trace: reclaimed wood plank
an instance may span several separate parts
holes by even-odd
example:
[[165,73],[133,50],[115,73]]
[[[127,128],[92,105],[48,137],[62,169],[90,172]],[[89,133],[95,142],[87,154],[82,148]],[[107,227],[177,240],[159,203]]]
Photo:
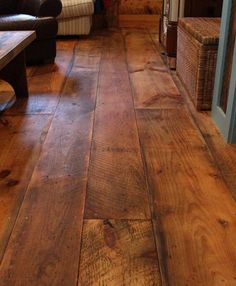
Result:
[[[10,239],[8,239],[23,197],[19,185],[26,191],[32,170],[46,134],[51,115],[9,116],[2,119],[0,131],[0,253],[6,251],[0,269],[0,284],[4,286],[68,285],[73,286],[77,285],[82,226],[82,218],[84,214],[85,194],[95,100],[95,91],[98,90],[94,137],[86,209],[86,218],[120,218],[125,220],[85,220],[80,268],[79,285],[96,285],[100,282],[109,285],[160,285],[158,270],[151,226],[149,204],[137,133],[124,46],[121,35],[117,31],[112,34],[104,33],[105,50],[101,65],[100,60],[103,45],[100,38],[82,40],[74,50],[75,57],[61,98],[40,159],[35,171]],[[235,204],[216,167],[217,163],[210,155],[206,142],[215,157],[219,155],[218,165],[222,164],[225,174],[221,171],[229,185],[235,184],[234,162],[234,146],[225,147],[206,113],[194,119],[200,126],[204,141],[184,110],[174,110],[174,103],[162,102],[162,108],[169,108],[173,110],[151,110],[137,110],[139,129],[150,189],[152,194],[151,203],[157,245],[160,257],[162,274],[162,285],[205,285],[214,286],[235,284]],[[42,76],[42,82],[51,71],[48,65],[29,69],[30,77]],[[17,112],[53,113],[56,109],[42,104],[42,110],[22,108]],[[72,41],[60,41],[61,51],[71,53]],[[133,65],[146,63],[141,55],[132,59]],[[140,74],[140,89],[144,91],[145,82]],[[152,63],[147,67],[155,73],[157,66]],[[66,60],[62,55],[59,65]],[[132,30],[132,34],[141,32]],[[97,77],[100,68],[99,83]],[[12,207],[16,200],[16,208]]]
[[153,43],[155,48],[156,48],[159,53],[161,52],[165,52],[164,51],[163,47],[159,40],[159,33],[157,33],[157,31],[148,30],[148,32]]
[[176,108],[182,107],[183,101],[177,88],[167,68],[164,64],[161,56],[157,54],[156,48],[149,34],[146,30],[124,31],[123,32],[125,39],[127,54],[127,60],[129,68],[131,82],[133,87],[135,108],[157,109]]
[[53,114],[55,111],[57,106],[60,99],[60,93],[63,87],[66,78],[71,70],[74,50],[76,49],[77,41],[58,41],[57,46],[57,56],[55,60],[55,64],[40,65],[36,68],[29,68],[32,70],[30,73],[28,78],[29,96],[28,98],[18,98],[14,106],[6,113],[8,114]]
[[96,113],[94,139],[91,152],[91,160],[89,172],[88,187],[86,203],[86,210],[85,214],[86,218],[126,218],[133,219],[150,217],[150,212],[148,202],[148,194],[136,131],[136,126],[134,120],[134,114],[131,113],[131,110],[121,110],[117,111],[113,110],[108,111],[103,108],[97,108]]
[[18,55],[32,42],[36,39],[36,35],[34,31],[0,31],[1,44],[0,45],[0,70],[10,63],[14,58]]
[[[105,50],[101,62],[102,71],[99,80],[98,87],[97,106],[95,114],[94,132],[88,181],[88,188],[86,202],[85,217],[90,219],[94,218],[135,219],[142,219],[150,217],[148,193],[142,161],[136,124],[135,115],[133,108],[132,95],[127,69],[125,62],[124,47],[121,34],[117,33],[113,33],[105,44]],[[117,59],[116,54],[120,55],[119,60],[120,64],[116,72]]]
[[210,150],[213,155],[216,164],[219,168],[231,193],[236,201],[236,145],[231,145],[226,143],[221,133],[212,120],[210,112],[198,112],[194,111],[193,116]]
[[139,285],[154,286],[160,286],[161,282],[156,251],[151,221],[121,220],[85,220],[83,231],[83,238],[81,254],[81,259],[78,285],[82,286],[103,285],[108,285],[117,286],[124,285],[135,286]]
[[133,87],[134,93],[135,108],[165,109],[174,108],[172,109],[183,107],[183,101],[180,94],[173,81],[170,74],[166,71],[143,70],[145,71],[134,72],[130,76]]
[[192,122],[188,113],[183,110],[137,110],[138,123],[141,143],[146,163],[149,185],[153,194],[154,212],[154,218],[161,270],[164,282],[168,285],[202,285],[206,286],[221,285],[234,285],[236,281],[235,271],[236,267],[236,249],[235,245],[236,235],[236,205],[219,172],[204,141],[196,127]]
[[187,107],[190,112],[193,119],[195,123],[199,129],[205,141],[215,160],[215,163],[220,170],[231,193],[236,202],[236,163],[236,145],[231,145],[226,143],[222,135],[211,117],[211,113],[207,111],[199,112],[196,109],[192,101],[189,97],[187,92],[179,79],[174,72],[172,74],[173,78],[181,93],[185,101]]
[[158,37],[159,35],[159,29],[158,28],[160,27],[156,27],[152,28],[147,28],[147,29],[149,33],[150,34]]
[[153,43],[146,29],[122,29],[122,33],[125,41],[126,49],[126,54],[129,71],[131,73],[144,70],[146,68],[150,68],[156,70],[167,71],[167,67],[164,64],[161,57],[157,53],[153,46]]
[[159,25],[160,19],[160,15],[154,14],[153,15],[147,14],[141,14],[137,15],[131,14],[127,14],[123,15],[119,15],[119,27],[123,28],[123,27],[127,28],[127,27],[131,28],[140,27],[150,28],[154,28],[154,26],[157,30]]
[[125,60],[126,56],[126,52],[124,46],[124,40],[119,30],[116,31],[108,32],[104,34],[104,43],[105,49],[102,58],[101,67],[100,67],[102,75],[105,71],[105,73],[119,73],[126,72],[127,70],[127,65]]
[[[76,286],[77,282],[81,236],[87,180],[87,172],[89,162],[97,84],[99,69],[97,69],[97,61],[95,57],[93,69],[90,62],[88,68],[73,67],[66,82],[53,120],[38,163],[36,167],[10,239],[0,269],[0,277],[1,285],[13,285],[36,286],[40,285],[61,286],[65,285]],[[77,61],[75,52],[75,63]]]
[[51,116],[29,116],[25,117],[19,116],[1,118],[0,127],[0,260],[2,260],[3,255],[13,228],[27,188],[37,161],[40,155],[41,149],[51,122]]
[[32,42],[33,42],[36,37],[35,31],[1,31],[0,34],[1,39],[0,48],[0,78],[9,83],[13,87],[16,97],[28,97],[28,88],[26,71],[25,60],[25,56],[24,49]]

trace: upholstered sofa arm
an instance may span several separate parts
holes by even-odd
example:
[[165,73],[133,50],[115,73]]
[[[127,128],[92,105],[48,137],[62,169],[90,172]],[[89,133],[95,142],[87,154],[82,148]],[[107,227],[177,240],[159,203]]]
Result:
[[23,14],[27,14],[39,17],[43,17],[50,16],[57,17],[61,12],[62,8],[62,4],[60,0],[18,0],[17,12]]

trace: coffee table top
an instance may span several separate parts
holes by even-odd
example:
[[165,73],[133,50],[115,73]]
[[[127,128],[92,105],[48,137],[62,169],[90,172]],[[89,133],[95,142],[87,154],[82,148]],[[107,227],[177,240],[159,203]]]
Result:
[[33,31],[1,31],[0,34],[0,70],[3,68],[13,59],[27,47],[36,37],[36,33]]

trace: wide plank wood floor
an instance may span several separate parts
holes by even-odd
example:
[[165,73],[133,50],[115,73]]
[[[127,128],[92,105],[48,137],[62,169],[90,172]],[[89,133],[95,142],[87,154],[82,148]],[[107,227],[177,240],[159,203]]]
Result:
[[15,105],[0,118],[0,286],[189,286],[236,286],[236,178],[236,146],[226,145],[212,122],[208,113],[196,113],[177,79],[166,67],[160,54],[156,32],[146,29],[123,29],[96,33],[84,39],[59,39],[57,43],[58,52],[55,64],[29,67],[28,72],[30,99],[18,99]]

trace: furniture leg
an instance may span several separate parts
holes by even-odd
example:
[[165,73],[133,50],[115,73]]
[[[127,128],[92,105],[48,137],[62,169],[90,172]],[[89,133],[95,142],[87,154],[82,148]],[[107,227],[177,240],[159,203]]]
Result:
[[0,71],[0,78],[4,80],[10,84],[13,88],[17,97],[28,97],[28,88],[26,72],[25,58],[25,54],[26,53],[22,52],[17,56],[8,64]]

